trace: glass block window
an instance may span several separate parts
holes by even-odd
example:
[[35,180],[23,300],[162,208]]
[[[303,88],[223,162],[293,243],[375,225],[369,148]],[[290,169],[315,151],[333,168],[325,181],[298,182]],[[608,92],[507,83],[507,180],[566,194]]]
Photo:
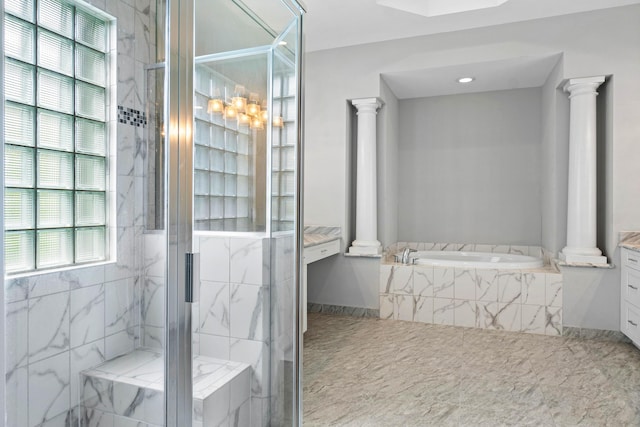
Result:
[[4,22],[5,33],[4,58],[6,72],[4,78],[5,95],[5,261],[8,274],[101,261],[107,257],[107,140],[107,85],[112,80],[107,71],[109,22],[76,4],[60,0],[4,0],[5,9]]
[[282,117],[284,124],[280,127],[274,126],[272,136],[272,184],[271,188],[272,206],[272,231],[289,231],[294,229],[296,209],[295,202],[296,170],[297,115],[296,82],[295,73],[282,72],[274,75],[273,80],[273,115]]
[[214,114],[207,111],[207,103],[218,91],[218,96],[233,93],[236,83],[203,66],[197,66],[195,78],[194,143],[194,229],[199,230],[226,231],[258,231],[254,216],[253,147],[254,143],[252,132],[248,126],[239,126],[236,119],[225,119],[222,114]]

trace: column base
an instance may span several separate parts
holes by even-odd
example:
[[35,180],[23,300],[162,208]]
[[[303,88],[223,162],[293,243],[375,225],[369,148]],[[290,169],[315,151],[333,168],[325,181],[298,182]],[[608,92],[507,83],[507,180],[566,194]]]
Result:
[[349,247],[349,254],[356,255],[382,255],[382,247],[380,242],[375,241],[371,241],[363,242],[357,240],[353,242],[351,247]]
[[559,255],[560,260],[561,260],[568,264],[587,264],[600,265],[604,266],[608,265],[607,258],[601,255],[601,251],[596,248],[589,248],[582,251],[580,249],[565,247]]

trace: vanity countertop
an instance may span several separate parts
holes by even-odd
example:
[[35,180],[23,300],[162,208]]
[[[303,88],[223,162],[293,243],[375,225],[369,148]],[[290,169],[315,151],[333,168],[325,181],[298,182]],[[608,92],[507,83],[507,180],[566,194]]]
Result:
[[304,247],[306,248],[319,245],[325,243],[342,238],[341,237],[341,227],[313,226],[305,226],[304,231]]
[[625,248],[635,251],[640,252],[640,232],[634,231],[624,231],[619,233],[619,246]]

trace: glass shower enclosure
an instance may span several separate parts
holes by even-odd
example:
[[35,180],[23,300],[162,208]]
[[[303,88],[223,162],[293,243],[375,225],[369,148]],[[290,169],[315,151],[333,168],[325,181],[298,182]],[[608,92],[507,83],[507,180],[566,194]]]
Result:
[[[301,425],[300,281],[301,227],[301,51],[303,6],[294,0],[3,0],[5,29],[3,53],[11,74],[6,73],[3,120],[5,162],[14,174],[5,175],[3,189],[23,199],[3,199],[5,238],[3,257],[5,268],[4,304],[6,413],[5,426],[138,426]],[[39,252],[45,237],[57,233],[62,237],[47,246],[49,259]],[[69,179],[41,183],[45,170]],[[33,225],[15,212],[32,210]],[[68,96],[54,96],[42,89],[68,90]],[[52,205],[44,205],[45,196],[60,195]],[[33,176],[15,167],[34,165]],[[79,168],[91,159],[93,168]],[[51,125],[53,118],[68,127]],[[100,114],[86,113],[88,105]]]

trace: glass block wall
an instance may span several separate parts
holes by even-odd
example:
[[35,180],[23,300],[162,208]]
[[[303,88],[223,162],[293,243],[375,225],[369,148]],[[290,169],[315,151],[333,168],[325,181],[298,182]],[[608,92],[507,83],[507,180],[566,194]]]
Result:
[[254,220],[254,151],[255,137],[252,130],[247,126],[239,126],[236,119],[225,120],[223,114],[207,113],[208,100],[216,96],[222,97],[233,92],[237,83],[204,66],[197,66],[195,76],[195,108],[194,141],[195,145],[194,160],[194,229],[199,230],[226,231],[259,231],[259,227]]
[[282,117],[283,121],[282,127],[274,126],[272,136],[272,227],[273,231],[289,231],[294,229],[295,210],[295,184],[297,128],[296,122],[297,114],[296,87],[296,78],[293,72],[283,72],[274,74],[273,83],[273,116]]
[[108,39],[109,23],[69,3],[58,0],[5,0],[5,72],[4,81],[6,97],[5,112],[5,260],[7,273],[21,272],[104,260],[107,256],[106,227],[107,127]]

